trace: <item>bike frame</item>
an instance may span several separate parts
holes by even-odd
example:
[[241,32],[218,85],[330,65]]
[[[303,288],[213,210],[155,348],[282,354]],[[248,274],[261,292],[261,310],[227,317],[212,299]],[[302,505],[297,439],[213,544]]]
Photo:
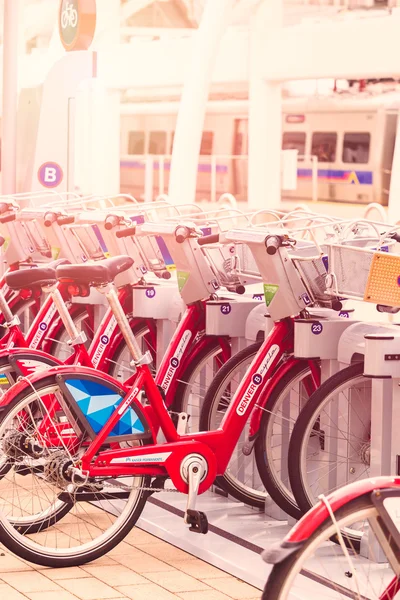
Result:
[[[199,493],[206,491],[212,484],[216,476],[224,473],[249,415],[258,401],[263,381],[269,379],[275,368],[292,343],[293,325],[292,318],[277,322],[254,359],[239,387],[230,405],[218,430],[179,435],[168,412],[161,394],[147,366],[139,366],[132,388],[123,403],[122,409],[115,411],[82,456],[82,470],[93,476],[135,476],[150,475],[155,477],[160,475],[169,476],[179,491],[187,492],[187,487],[180,474],[181,459],[188,454],[196,453],[205,457],[208,464],[208,472],[204,480],[200,485]],[[149,402],[148,406],[140,407],[146,418],[155,441],[159,427],[165,436],[166,443],[147,445],[139,447],[99,451],[120,418],[131,405],[138,404],[138,394],[143,390]]]

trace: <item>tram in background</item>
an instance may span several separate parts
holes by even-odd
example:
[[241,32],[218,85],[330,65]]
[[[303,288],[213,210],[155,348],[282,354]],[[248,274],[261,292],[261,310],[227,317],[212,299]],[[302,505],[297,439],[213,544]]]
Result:
[[[397,113],[400,106],[400,92],[389,92],[385,94],[336,94],[325,97],[293,98],[283,100],[282,130],[282,149],[298,149],[297,190],[283,193],[283,199],[309,200],[312,196],[313,175],[318,177],[318,200],[366,204],[373,202],[387,205],[397,125]],[[210,199],[210,194],[233,193],[238,200],[245,200],[247,192],[248,154],[248,100],[215,100],[208,103],[199,159],[197,187],[197,200]],[[142,199],[146,175],[146,162],[151,158],[155,193],[167,191],[174,133],[179,106],[176,101],[121,104],[121,191]]]

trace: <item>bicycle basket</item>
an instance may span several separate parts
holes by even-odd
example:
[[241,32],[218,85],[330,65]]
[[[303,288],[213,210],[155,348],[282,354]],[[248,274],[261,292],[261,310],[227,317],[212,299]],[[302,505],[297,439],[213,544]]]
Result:
[[[394,246],[394,242],[387,242],[384,247],[385,251],[377,251],[376,247],[372,247],[371,242],[360,240],[354,240],[336,244],[327,245],[329,269],[328,294],[359,299],[390,305],[384,301],[385,289],[391,298],[390,288],[393,282],[385,281],[380,270],[386,267],[396,268],[398,256],[388,253]],[[379,286],[375,288],[370,300],[366,298],[368,294],[367,290],[372,266],[374,266],[373,277],[370,284],[379,282]],[[379,299],[373,301],[372,296]],[[380,259],[386,257],[388,261]],[[377,297],[382,294],[381,300]],[[373,257],[381,257],[376,259]]]

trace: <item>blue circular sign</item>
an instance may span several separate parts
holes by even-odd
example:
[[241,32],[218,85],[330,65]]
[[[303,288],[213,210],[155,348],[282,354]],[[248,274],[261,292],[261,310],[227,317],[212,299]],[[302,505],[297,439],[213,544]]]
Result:
[[171,359],[170,363],[173,368],[177,368],[179,365],[179,360],[175,357],[171,358]]
[[230,314],[232,309],[230,304],[226,303],[221,305],[220,310],[222,314],[226,315]]
[[350,317],[349,312],[345,311],[340,311],[339,313],[339,317],[348,318]]
[[41,322],[39,326],[39,327],[42,331],[46,331],[47,329],[47,324],[43,322]]
[[107,345],[109,342],[109,337],[106,335],[102,335],[101,338],[101,342],[105,345]]
[[260,374],[255,374],[252,379],[253,383],[257,385],[259,385],[262,381],[263,378],[262,377]]
[[147,298],[154,298],[156,294],[156,292],[154,288],[148,288],[145,293]]
[[321,323],[317,322],[312,324],[311,331],[314,335],[318,335],[322,333],[323,329],[323,327]]

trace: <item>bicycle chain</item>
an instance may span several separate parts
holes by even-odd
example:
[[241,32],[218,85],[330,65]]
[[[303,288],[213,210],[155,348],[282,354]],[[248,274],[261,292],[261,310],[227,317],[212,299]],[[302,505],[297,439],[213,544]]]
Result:
[[145,491],[160,492],[164,492],[181,493],[176,488],[170,489],[161,488],[157,488],[149,486],[135,486],[129,487],[125,485],[122,483],[116,482],[112,484],[109,483],[105,481],[104,483],[106,487],[107,485],[110,487],[115,487],[126,490],[138,490]]

